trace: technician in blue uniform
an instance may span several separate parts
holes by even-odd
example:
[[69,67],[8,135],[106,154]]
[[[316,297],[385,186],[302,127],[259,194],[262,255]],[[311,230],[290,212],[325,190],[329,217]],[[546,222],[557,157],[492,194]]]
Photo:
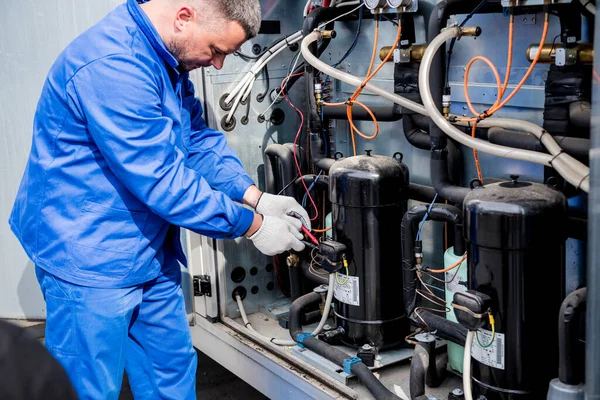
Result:
[[10,225],[34,264],[47,305],[46,345],[54,357],[62,362],[81,399],[118,399],[125,368],[136,399],[195,399],[196,354],[193,348],[181,290],[178,261],[185,263],[179,238],[179,226],[213,238],[248,237],[260,251],[269,256],[291,249],[302,250],[301,219],[309,228],[309,217],[293,198],[260,193],[246,173],[234,152],[228,147],[223,134],[207,127],[187,71],[206,66],[222,67],[225,56],[237,50],[243,42],[256,35],[261,21],[258,0],[154,0],[140,3],[128,0],[75,40],[61,53],[48,74],[35,115],[32,149],[10,219]]

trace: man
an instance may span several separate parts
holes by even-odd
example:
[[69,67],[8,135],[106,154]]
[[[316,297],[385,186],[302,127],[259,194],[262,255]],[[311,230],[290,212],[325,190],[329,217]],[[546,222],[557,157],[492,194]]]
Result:
[[256,35],[261,21],[258,0],[154,0],[140,4],[134,0],[128,0],[75,40],[59,56],[48,75],[35,116],[32,149],[10,219],[11,227],[34,264],[47,305],[46,346],[66,369],[81,399],[117,399],[125,368],[136,399],[195,399],[196,356],[192,344],[181,290],[178,260],[185,263],[179,238],[179,226],[213,238],[247,237],[267,256],[291,249],[302,250],[301,223],[310,229],[307,213],[291,198],[260,193],[221,133],[207,127],[187,72],[206,65],[221,69],[225,56],[237,50],[245,40]]

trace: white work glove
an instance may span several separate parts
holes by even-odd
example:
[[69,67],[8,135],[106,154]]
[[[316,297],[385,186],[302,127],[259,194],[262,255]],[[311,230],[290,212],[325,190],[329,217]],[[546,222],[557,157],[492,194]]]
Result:
[[262,193],[255,208],[258,213],[265,215],[278,217],[287,221],[299,220],[310,232],[311,229],[311,223],[307,212],[294,198],[289,196],[275,195],[267,193]]
[[300,241],[304,237],[299,231],[301,228],[301,222],[296,219],[293,223],[283,219],[274,216],[264,215],[261,227],[249,238],[260,252],[268,256],[273,256],[292,249],[296,251],[302,251],[306,246]]

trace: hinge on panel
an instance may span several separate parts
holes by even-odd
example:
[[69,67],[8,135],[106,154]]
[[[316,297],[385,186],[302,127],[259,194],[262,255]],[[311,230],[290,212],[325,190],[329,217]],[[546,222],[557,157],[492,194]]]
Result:
[[206,295],[208,297],[212,297],[212,292],[211,285],[210,276],[206,275],[193,275],[194,296],[202,296]]

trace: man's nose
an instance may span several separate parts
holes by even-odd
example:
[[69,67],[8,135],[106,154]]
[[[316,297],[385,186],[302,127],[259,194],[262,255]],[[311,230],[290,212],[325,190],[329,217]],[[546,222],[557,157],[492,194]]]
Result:
[[222,68],[224,64],[224,56],[219,55],[212,58],[211,63],[214,68],[218,70],[222,69]]

